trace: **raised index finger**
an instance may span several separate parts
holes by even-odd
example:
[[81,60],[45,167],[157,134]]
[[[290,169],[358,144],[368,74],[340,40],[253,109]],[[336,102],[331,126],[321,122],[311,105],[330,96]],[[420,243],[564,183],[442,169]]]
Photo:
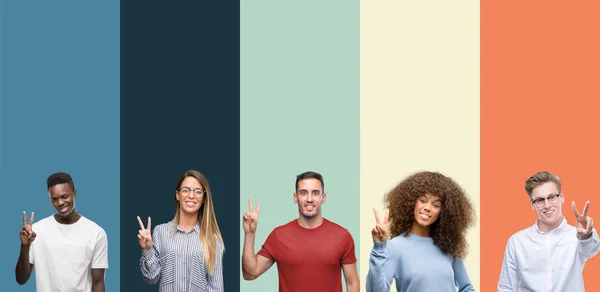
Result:
[[141,220],[139,216],[137,216],[137,219],[139,223],[141,230],[145,230],[145,228],[142,221]]
[[148,222],[147,229],[150,230],[151,230],[151,217],[148,217]]
[[253,211],[252,202],[253,201],[249,198],[248,200],[249,210],[251,213]]
[[24,210],[22,216],[23,214],[23,222],[24,228],[27,224],[26,219],[26,213]]
[[386,224],[388,223],[389,215],[389,209],[386,209],[385,216],[384,214],[384,219],[383,223]]
[[576,204],[573,200],[572,202],[572,209],[576,218],[580,217],[579,216],[579,215],[578,211],[576,207]]
[[377,225],[378,224],[380,224],[381,223],[379,217],[377,210],[374,208],[373,209]]
[[584,217],[588,216],[587,215],[588,209],[590,202],[591,201],[587,201],[584,207],[582,215]]
[[31,215],[29,224],[32,225],[34,221],[34,212],[32,212]]
[[260,201],[257,202],[256,213],[259,213],[260,209]]

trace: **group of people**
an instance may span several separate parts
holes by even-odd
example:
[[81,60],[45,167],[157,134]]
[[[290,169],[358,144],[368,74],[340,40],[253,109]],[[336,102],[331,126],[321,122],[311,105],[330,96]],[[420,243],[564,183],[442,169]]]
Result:
[[[424,291],[475,291],[463,262],[468,248],[466,233],[475,221],[475,211],[464,189],[451,178],[438,172],[423,171],[410,175],[385,195],[385,212],[373,208],[376,224],[371,231],[373,242],[365,288],[370,292],[389,291],[394,279],[397,291],[409,292]],[[242,254],[242,272],[244,280],[255,280],[276,263],[279,277],[279,291],[342,292],[342,272],[347,292],[361,291],[353,237],[347,229],[323,217],[321,209],[327,198],[323,177],[318,173],[308,171],[297,176],[293,198],[298,207],[299,218],[273,229],[260,249],[255,255],[255,237],[260,210],[260,201],[256,205],[248,198],[249,209],[243,216],[244,242]],[[534,225],[511,236],[507,243],[497,291],[585,291],[582,273],[585,262],[600,251],[600,241],[592,219],[588,216],[589,200],[580,214],[574,201],[572,207],[576,220],[574,226],[568,224],[561,210],[565,199],[559,177],[547,172],[538,172],[525,181],[525,190],[538,217]],[[146,224],[138,217],[140,228],[137,236],[142,253],[140,260],[141,275],[148,284],[159,284],[159,291],[224,291],[222,260],[224,252],[224,243],[216,219],[208,179],[198,171],[190,170],[181,175],[174,192],[176,211],[172,221],[153,227],[149,216]],[[15,271],[18,284],[25,284],[36,266],[36,291],[105,291],[104,276],[108,266],[107,235],[101,227],[75,210],[76,189],[70,174],[59,172],[49,176],[47,183],[49,196],[56,213],[35,223],[32,212],[29,221],[23,212],[23,227],[20,231],[21,248]]]

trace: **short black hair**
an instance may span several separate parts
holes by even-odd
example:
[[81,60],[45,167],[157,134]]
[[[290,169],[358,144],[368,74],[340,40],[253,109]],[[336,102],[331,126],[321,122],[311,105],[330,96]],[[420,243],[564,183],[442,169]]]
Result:
[[308,171],[301,174],[297,175],[295,187],[296,187],[296,191],[298,188],[298,182],[304,179],[318,179],[321,183],[323,193],[324,191],[324,183],[322,175],[316,172],[310,171]]
[[47,188],[49,189],[54,186],[60,184],[68,183],[71,186],[72,190],[75,190],[74,183],[72,178],[68,173],[62,172],[57,172],[50,175],[47,180]]

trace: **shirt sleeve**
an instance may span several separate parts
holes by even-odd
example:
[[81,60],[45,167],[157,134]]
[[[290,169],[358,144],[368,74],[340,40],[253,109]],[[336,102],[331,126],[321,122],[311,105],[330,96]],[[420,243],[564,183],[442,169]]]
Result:
[[346,232],[343,245],[344,249],[342,254],[341,263],[343,265],[356,263],[357,261],[355,253],[355,246],[354,241],[351,235],[347,230]]
[[508,242],[505,251],[500,277],[498,284],[497,291],[500,292],[510,292],[518,290],[518,278],[517,267],[516,254],[514,242],[514,237],[511,237]]
[[391,256],[389,248],[392,245],[388,242],[375,242],[371,252],[369,264],[369,270],[367,276],[366,283],[367,287],[366,288],[367,292],[388,292],[392,283],[397,265],[395,258]]
[[[30,244],[29,253],[29,260],[30,264],[35,265],[35,260],[34,262],[35,255],[34,251],[35,241]],[[32,231],[38,233],[36,232],[37,226],[37,221],[36,223],[32,225]]]
[[597,255],[600,249],[600,240],[596,229],[594,228],[592,231],[592,235],[590,238],[583,240],[579,240],[580,248],[581,246],[581,251],[582,259],[584,262],[593,257]]
[[453,261],[452,268],[453,266],[455,284],[458,288],[458,292],[474,292],[476,291],[473,286],[468,275],[466,268],[462,259],[456,259]]
[[108,244],[107,235],[104,230],[101,229],[96,243],[94,249],[91,265],[91,269],[108,269]]
[[276,252],[277,244],[277,234],[276,236],[277,229],[274,229],[269,235],[266,240],[258,254],[266,258],[276,261],[277,256]]
[[29,250],[29,260],[30,264],[35,265],[34,260],[34,243],[31,243]]
[[211,273],[207,271],[207,284],[208,292],[224,292],[223,270],[222,265],[222,260],[224,252],[224,247],[222,242],[217,238],[216,243],[217,250],[216,251],[216,260],[215,264],[214,271]]
[[155,228],[152,235],[152,241],[153,243],[152,248],[145,253],[143,253],[140,262],[140,267],[141,271],[144,281],[150,284],[157,284],[160,279],[161,272],[161,268],[159,260],[160,256],[159,249],[160,251],[160,240],[159,235],[158,228]]

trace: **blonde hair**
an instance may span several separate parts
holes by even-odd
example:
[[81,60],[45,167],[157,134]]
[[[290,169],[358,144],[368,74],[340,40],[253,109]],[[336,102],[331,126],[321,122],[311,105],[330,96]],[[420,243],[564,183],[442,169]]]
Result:
[[543,184],[550,182],[554,182],[560,194],[561,190],[561,185],[560,178],[556,175],[550,173],[546,171],[542,171],[537,173],[533,175],[526,181],[525,186],[525,190],[530,198],[532,198],[532,193],[535,188]]
[[[217,223],[212,201],[212,195],[208,181],[203,174],[195,170],[189,170],[182,174],[177,184],[177,189],[179,189],[184,179],[188,177],[194,177],[200,183],[204,190],[203,201],[198,214],[198,220],[200,228],[199,236],[203,254],[204,261],[208,271],[212,274],[216,265],[217,253],[217,241],[220,241],[223,247],[221,252],[224,252],[224,245],[220,230]],[[175,194],[176,212],[171,227],[177,226],[180,216],[180,204]]]

